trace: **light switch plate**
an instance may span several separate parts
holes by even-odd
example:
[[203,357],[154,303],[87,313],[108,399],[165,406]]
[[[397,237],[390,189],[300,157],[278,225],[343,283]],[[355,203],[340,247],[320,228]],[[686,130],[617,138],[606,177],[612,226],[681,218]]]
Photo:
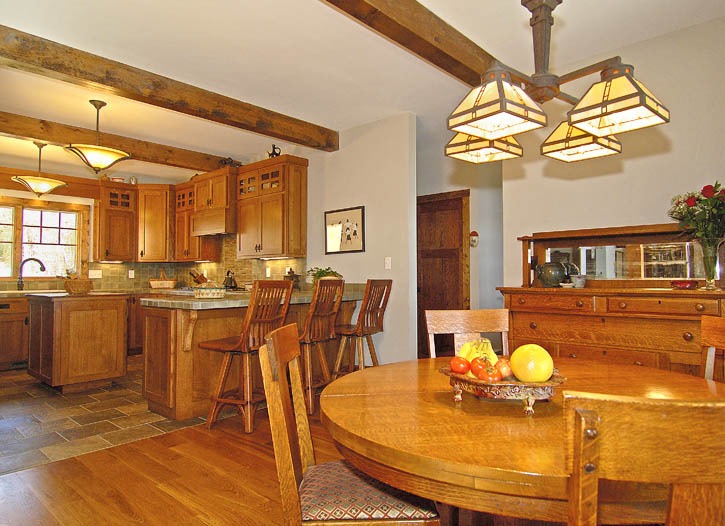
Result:
[[102,270],[98,269],[94,270],[89,270],[89,278],[92,279],[98,279],[102,278]]
[[267,278],[271,277],[271,268],[269,267],[268,266],[265,270],[266,276]]
[[392,268],[392,258],[390,257],[385,257],[384,260],[384,269],[387,270],[391,270]]
[[131,269],[129,269],[128,272],[128,278],[130,279],[134,279],[135,277],[135,270]]

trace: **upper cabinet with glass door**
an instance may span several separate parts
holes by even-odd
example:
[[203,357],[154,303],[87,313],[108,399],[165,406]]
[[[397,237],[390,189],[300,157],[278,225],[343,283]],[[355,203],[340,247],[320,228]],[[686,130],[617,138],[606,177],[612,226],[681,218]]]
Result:
[[704,268],[701,248],[699,244],[684,237],[676,223],[535,233],[518,239],[522,242],[523,274],[523,287],[540,286],[536,274],[536,266],[552,261],[568,264],[573,271],[585,276],[590,287],[669,288],[672,280],[704,280]]

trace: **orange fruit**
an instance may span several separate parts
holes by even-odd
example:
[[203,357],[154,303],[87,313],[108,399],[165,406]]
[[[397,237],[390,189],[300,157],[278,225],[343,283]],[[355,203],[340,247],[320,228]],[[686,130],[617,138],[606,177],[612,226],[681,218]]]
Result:
[[553,360],[549,353],[542,347],[536,344],[526,344],[517,348],[510,356],[510,364],[512,372],[517,379],[522,382],[545,382],[551,377],[554,368],[553,364]]

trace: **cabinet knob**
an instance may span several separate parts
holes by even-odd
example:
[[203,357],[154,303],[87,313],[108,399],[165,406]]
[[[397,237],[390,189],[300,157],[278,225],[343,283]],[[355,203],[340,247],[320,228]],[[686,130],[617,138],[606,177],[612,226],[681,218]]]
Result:
[[105,255],[107,258],[110,254],[110,253],[109,249],[106,249],[105,251]]
[[697,303],[695,306],[695,310],[699,312],[703,312],[705,309],[705,308],[704,304],[700,303]]
[[686,332],[684,333],[683,334],[683,339],[688,342],[693,340],[693,334],[690,332]]
[[569,357],[572,358],[577,358],[577,357],[576,353],[573,353],[573,352],[569,354]]
[[577,300],[575,304],[576,306],[581,308],[582,307],[584,306],[584,302],[581,300]]
[[535,330],[537,327],[537,323],[535,322],[530,322],[529,326],[530,328]]
[[29,325],[29,319],[30,318],[26,317],[24,319],[24,325]]
[[619,302],[618,306],[619,306],[620,309],[625,309],[627,307],[627,303],[625,302]]
[[142,250],[141,249],[140,256],[141,257],[143,258],[144,256],[144,251]]
[[521,304],[525,304],[526,301],[525,298],[518,298],[518,303]]

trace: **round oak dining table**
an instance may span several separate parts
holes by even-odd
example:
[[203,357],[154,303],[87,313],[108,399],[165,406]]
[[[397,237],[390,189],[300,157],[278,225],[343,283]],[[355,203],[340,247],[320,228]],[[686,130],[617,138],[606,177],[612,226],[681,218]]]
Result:
[[[562,391],[569,390],[665,399],[725,399],[725,384],[693,376],[654,368],[561,358],[554,359],[557,370],[567,379],[556,388],[551,400],[535,401],[534,415],[525,415],[521,400],[494,400],[475,397],[472,393],[464,392],[461,402],[454,402],[450,378],[439,371],[451,358],[435,358],[396,363],[364,369],[339,378],[326,387],[320,397],[320,417],[344,457],[367,474],[390,485],[444,504],[491,514],[544,521],[566,522],[568,481],[566,433],[562,404]],[[600,490],[600,519],[609,524],[631,524],[638,521],[663,522],[668,488],[664,485],[648,485],[603,481]],[[637,437],[633,437],[622,448],[637,448]]]

